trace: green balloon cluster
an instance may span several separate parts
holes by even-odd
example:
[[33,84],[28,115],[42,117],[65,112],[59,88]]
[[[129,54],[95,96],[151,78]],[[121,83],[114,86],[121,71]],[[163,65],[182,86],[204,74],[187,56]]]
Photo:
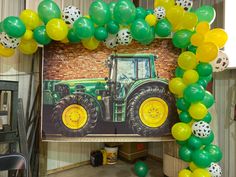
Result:
[[172,41],[175,47],[183,49],[188,47],[190,44],[191,43],[190,40],[193,33],[192,31],[183,29],[184,30],[180,30],[175,33],[173,37]]
[[162,20],[158,21],[155,29],[156,34],[161,37],[166,37],[170,35],[172,31],[172,26],[170,22],[166,19],[160,19]]
[[79,43],[81,40],[77,35],[74,28],[71,28],[68,32],[68,33],[67,37],[70,42],[73,43]]
[[211,24],[214,20],[216,16],[216,14],[215,10],[212,6],[204,5],[206,6],[202,6],[197,9],[194,13],[196,14],[198,18],[198,22],[203,22],[203,21],[207,22]]
[[44,26],[41,26],[37,27],[34,31],[34,38],[38,43],[42,45],[46,45],[50,43],[51,42],[51,38],[47,35],[46,31],[46,27]]
[[94,28],[93,22],[89,19],[85,17],[82,17],[75,21],[75,22],[73,26],[74,29],[79,39],[86,39],[91,38],[94,34],[95,29]]

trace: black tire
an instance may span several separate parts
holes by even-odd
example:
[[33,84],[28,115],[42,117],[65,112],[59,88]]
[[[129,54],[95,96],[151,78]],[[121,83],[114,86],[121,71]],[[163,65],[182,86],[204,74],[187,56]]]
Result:
[[[142,136],[161,136],[165,135],[170,134],[172,125],[176,122],[177,122],[178,117],[177,110],[175,104],[175,100],[174,96],[170,93],[168,88],[168,84],[162,83],[163,82],[159,82],[152,85],[148,85],[144,86],[137,90],[129,100],[128,102],[127,113],[128,122],[129,126],[133,131],[134,134],[138,134]],[[152,97],[155,97],[160,98],[165,101],[165,102],[168,106],[168,113],[167,118],[164,123],[160,126],[155,128],[147,126],[142,122],[140,117],[139,115],[139,111],[141,104],[147,99]]]
[[[95,105],[94,99],[84,94],[79,94],[75,95],[70,95],[63,98],[58,102],[53,111],[53,113],[52,117],[54,125],[55,125],[58,132],[59,133],[65,136],[74,137],[81,137],[86,136],[86,135],[91,133],[95,127],[97,123],[99,113],[98,112],[96,108],[96,103]],[[69,106],[73,104],[77,104],[81,106],[86,110],[87,114],[87,121],[85,125],[82,128],[78,129],[71,129],[69,128],[63,123],[62,118],[63,111]]]

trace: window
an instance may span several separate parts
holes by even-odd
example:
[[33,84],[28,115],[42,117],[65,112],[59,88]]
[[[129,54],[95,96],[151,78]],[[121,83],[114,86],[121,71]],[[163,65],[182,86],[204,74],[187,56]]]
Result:
[[150,69],[149,58],[145,58],[143,59],[139,59],[138,62],[138,78],[141,79],[150,78]]
[[225,3],[225,29],[228,34],[228,36],[229,38],[225,47],[225,51],[228,56],[230,61],[229,68],[236,68],[236,32],[236,25],[235,21],[236,13],[235,9],[236,5],[236,1],[234,0],[226,0]]

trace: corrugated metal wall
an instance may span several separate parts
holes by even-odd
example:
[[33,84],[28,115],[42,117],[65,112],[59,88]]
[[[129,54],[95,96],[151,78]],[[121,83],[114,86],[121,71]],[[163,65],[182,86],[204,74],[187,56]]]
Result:
[[215,136],[219,138],[219,144],[222,150],[223,154],[223,160],[221,161],[221,165],[223,169],[223,177],[235,177],[236,175],[236,168],[235,170],[236,164],[236,122],[233,117],[234,115],[234,110],[236,103],[236,70],[229,70],[222,73],[215,74],[215,78],[214,89],[216,102],[217,120],[218,130],[219,131],[215,132]]

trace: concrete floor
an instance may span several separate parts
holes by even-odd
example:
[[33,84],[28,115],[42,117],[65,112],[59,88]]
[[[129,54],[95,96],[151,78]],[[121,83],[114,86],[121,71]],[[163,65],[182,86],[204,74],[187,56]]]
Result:
[[[89,165],[84,166],[70,170],[65,171],[60,173],[50,175],[47,177],[137,177],[133,171],[134,164],[128,163],[120,160],[114,165],[107,165],[99,167],[93,167]],[[147,176],[145,177],[162,177],[164,176],[162,170],[162,163],[149,159],[145,161],[147,164],[149,168],[149,172]]]

